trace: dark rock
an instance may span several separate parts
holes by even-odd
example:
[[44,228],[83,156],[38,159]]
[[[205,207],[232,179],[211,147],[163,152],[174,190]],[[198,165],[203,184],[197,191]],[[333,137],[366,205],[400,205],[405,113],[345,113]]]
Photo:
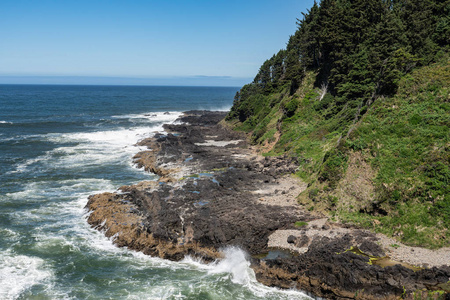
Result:
[[330,226],[326,224],[325,224],[320,228],[323,230],[329,230],[330,228]]
[[308,236],[306,235],[302,235],[299,237],[297,237],[295,244],[296,247],[302,247],[306,246],[309,242],[310,240]]
[[359,245],[359,249],[363,252],[369,255],[379,257],[383,257],[386,255],[385,253],[379,245],[373,242],[368,240],[365,240]]
[[297,239],[295,236],[291,235],[287,238],[287,242],[291,244],[295,243]]

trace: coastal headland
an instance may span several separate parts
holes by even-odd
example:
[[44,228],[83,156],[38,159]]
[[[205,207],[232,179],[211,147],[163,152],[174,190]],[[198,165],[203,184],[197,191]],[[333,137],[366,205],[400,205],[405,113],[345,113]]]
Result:
[[432,250],[407,246],[384,236],[344,224],[332,222],[325,216],[310,212],[297,203],[296,197],[306,188],[306,184],[293,175],[298,167],[296,159],[288,156],[274,157],[263,157],[249,144],[244,133],[231,130],[223,122],[226,112],[188,111],[176,123],[164,125],[165,132],[138,142],[149,149],[134,156],[136,165],[161,177],[156,181],[146,181],[130,186],[121,186],[116,193],[105,193],[90,196],[86,207],[89,212],[88,223],[112,239],[116,245],[166,259],[178,261],[188,255],[209,262],[222,258],[221,250],[229,246],[238,247],[247,252],[257,279],[265,285],[303,290],[320,297],[334,299],[412,299],[416,297],[448,298],[450,290],[450,248]]

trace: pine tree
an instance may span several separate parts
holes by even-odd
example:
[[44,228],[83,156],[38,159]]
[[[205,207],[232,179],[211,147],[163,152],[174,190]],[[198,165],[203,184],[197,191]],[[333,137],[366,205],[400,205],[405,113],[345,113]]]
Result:
[[431,38],[435,30],[435,18],[433,18],[433,10],[436,6],[437,1],[427,0],[398,0],[393,7],[395,11],[405,26],[405,32],[410,44],[410,52],[423,59],[423,63],[426,64],[432,60],[437,49],[437,45]]
[[[319,7],[315,1],[313,6],[307,13],[303,13],[303,19],[301,20],[297,19],[298,29],[296,33],[297,38],[295,40],[299,58],[301,59],[301,65],[306,68],[318,68],[320,65],[321,55],[320,30],[318,21],[319,17]],[[290,46],[288,43],[288,50]]]

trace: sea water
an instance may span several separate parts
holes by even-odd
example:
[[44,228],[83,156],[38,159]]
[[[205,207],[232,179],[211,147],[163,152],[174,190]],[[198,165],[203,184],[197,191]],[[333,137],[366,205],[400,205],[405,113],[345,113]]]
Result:
[[242,250],[235,248],[224,249],[225,259],[211,264],[203,264],[189,258],[181,262],[171,262],[114,246],[111,240],[87,225],[85,206],[89,195],[106,191],[113,192],[120,186],[136,183],[142,180],[155,180],[156,176],[137,169],[132,162],[133,155],[143,149],[135,143],[161,130],[164,123],[174,122],[183,111],[195,109],[228,110],[238,88],[212,87],[81,86],[20,85],[0,85],[0,299],[307,299],[303,293],[293,290],[280,290],[263,286],[257,282],[246,255]]

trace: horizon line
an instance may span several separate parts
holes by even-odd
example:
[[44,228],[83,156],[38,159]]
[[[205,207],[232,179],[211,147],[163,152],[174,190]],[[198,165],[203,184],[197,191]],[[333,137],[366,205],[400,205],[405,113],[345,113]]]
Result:
[[4,84],[57,85],[111,85],[134,86],[219,86],[240,87],[252,81],[252,78],[243,77],[221,76],[210,76],[204,75],[182,76],[140,77],[112,76],[92,76],[70,75],[0,75],[0,84]]
[[26,86],[113,86],[146,87],[212,87],[235,88],[240,88],[243,86],[237,86],[215,85],[179,85],[147,84],[108,84],[86,83],[83,84],[79,83],[4,83],[0,82],[0,86],[17,85],[17,86],[21,85]]

